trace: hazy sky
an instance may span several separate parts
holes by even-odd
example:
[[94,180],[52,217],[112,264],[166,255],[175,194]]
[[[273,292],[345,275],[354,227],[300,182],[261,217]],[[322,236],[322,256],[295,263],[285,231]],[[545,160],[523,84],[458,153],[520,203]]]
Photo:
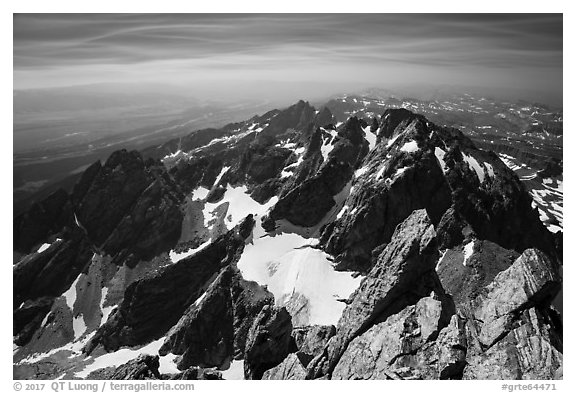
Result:
[[75,85],[106,82],[169,83],[190,87],[193,91],[249,96],[262,93],[296,95],[348,90],[365,87],[423,83],[474,86],[514,91],[524,91],[562,99],[562,14],[495,15],[485,14],[276,14],[269,15],[227,14],[16,14],[14,18],[14,89]]

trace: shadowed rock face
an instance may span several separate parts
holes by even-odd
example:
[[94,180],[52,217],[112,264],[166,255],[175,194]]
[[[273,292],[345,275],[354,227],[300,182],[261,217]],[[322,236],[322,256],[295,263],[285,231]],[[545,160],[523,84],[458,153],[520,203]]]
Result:
[[520,252],[529,247],[536,247],[558,258],[553,237],[540,222],[537,212],[531,206],[531,198],[516,175],[494,154],[476,149],[470,139],[455,129],[439,127],[429,122],[422,116],[401,109],[385,111],[379,131],[380,141],[364,160],[352,184],[352,190],[345,203],[347,208],[339,218],[326,227],[322,235],[322,242],[326,251],[336,256],[342,269],[366,271],[371,267],[371,250],[389,242],[395,227],[417,209],[426,209],[437,230],[440,248],[451,248],[473,235],[482,240],[489,240],[505,248]]
[[292,325],[291,318],[285,308],[277,308],[266,305],[257,316],[249,330],[246,342],[244,369],[246,379],[261,379],[265,371],[276,366],[288,355],[290,348]]
[[[62,232],[66,233],[66,228],[81,228],[90,243],[116,258],[118,265],[124,262],[133,263],[143,259],[149,259],[161,252],[170,249],[178,240],[182,218],[179,206],[183,199],[183,195],[177,186],[167,174],[166,168],[159,162],[151,160],[145,162],[139,152],[122,150],[113,153],[103,165],[96,163],[86,170],[70,195],[63,191],[58,191],[26,213],[15,218],[15,248],[27,252],[31,246],[47,235]],[[29,232],[33,237],[26,236]]]
[[186,309],[199,298],[209,280],[225,266],[233,261],[237,252],[243,248],[245,240],[251,232],[255,220],[249,215],[238,227],[233,229],[199,252],[172,265],[167,266],[130,285],[126,290],[123,299],[118,308],[114,310],[106,322],[97,332],[86,348],[88,355],[97,345],[101,345],[107,350],[115,350],[124,345],[132,346],[146,343],[163,336],[180,318]]
[[54,302],[54,298],[50,297],[42,297],[34,300],[25,302],[22,306],[14,311],[13,316],[13,333],[15,337],[14,342],[17,346],[22,346],[29,342],[33,334],[40,326],[44,318],[50,311]]
[[87,267],[93,254],[90,243],[82,232],[76,228],[65,232],[62,240],[56,241],[46,250],[41,253],[36,253],[22,260],[13,267],[13,288],[14,292],[13,305],[14,309],[18,308],[22,302],[46,296],[54,297],[58,296],[68,289],[80,273]]
[[262,379],[269,380],[290,380],[305,379],[306,375],[306,368],[312,359],[322,353],[330,338],[333,337],[336,331],[335,327],[331,325],[312,325],[314,326],[296,327],[292,329],[292,350],[296,352],[291,353],[278,365],[264,372]]
[[[492,242],[475,240],[465,246],[457,246],[444,252],[437,265],[436,270],[445,291],[452,296],[457,309],[465,311],[470,309],[470,304],[484,287],[492,282],[498,273],[510,267],[519,256],[517,252],[505,249]],[[470,248],[470,254],[466,255],[465,247]]]
[[50,235],[57,233],[64,223],[69,201],[69,196],[65,191],[60,189],[49,196],[41,202],[33,204],[28,211],[18,216],[14,220],[14,249],[21,252],[29,252],[32,248]]
[[[338,132],[338,137],[331,152],[329,153],[327,161],[323,162],[317,173],[311,177],[307,178],[301,183],[288,190],[284,190],[283,194],[278,202],[269,214],[269,220],[286,219],[294,224],[306,227],[311,227],[320,222],[335,204],[334,196],[343,190],[352,177],[354,169],[367,153],[367,147],[360,121],[353,116]],[[311,156],[314,150],[319,153],[319,145],[314,148],[314,136],[305,155]],[[318,131],[315,135],[319,135]]]
[[159,351],[160,355],[164,355],[170,352],[181,356],[177,364],[178,368],[184,370],[193,365],[204,367],[217,367],[221,366],[234,357],[243,355],[245,348],[248,331],[257,315],[264,306],[273,304],[273,295],[254,282],[250,282],[243,280],[239,271],[231,266],[227,266],[218,276],[210,286],[203,297],[188,308],[176,325],[170,330],[164,343]]

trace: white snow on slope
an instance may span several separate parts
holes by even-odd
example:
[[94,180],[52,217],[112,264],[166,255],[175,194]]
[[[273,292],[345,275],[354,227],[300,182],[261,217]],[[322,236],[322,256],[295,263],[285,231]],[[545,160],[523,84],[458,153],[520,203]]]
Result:
[[521,166],[516,164],[515,159],[514,157],[505,154],[499,153],[498,155],[500,159],[504,162],[504,164],[514,171],[518,171],[517,170],[522,168]]
[[[75,377],[83,378],[87,377],[89,373],[101,368],[115,366],[119,366],[129,361],[138,357],[138,355],[143,354],[157,355],[160,348],[163,343],[165,338],[163,337],[138,349],[128,348],[123,348],[111,353],[107,353],[96,358],[82,370],[75,373]],[[178,373],[176,366],[173,362],[175,355],[160,356],[160,366],[159,371],[162,373]]]
[[357,288],[360,282],[361,278],[353,278],[351,273],[345,272],[336,272],[329,260],[329,255],[309,246],[310,241],[296,234],[280,234],[272,237],[265,237],[254,239],[254,244],[247,246],[238,264],[244,278],[256,281],[262,285],[267,285],[269,290],[274,294],[277,305],[283,305],[290,301],[293,295],[301,295],[308,299],[310,312],[308,324],[336,324],[346,304],[335,300],[339,298],[345,299]]
[[202,200],[206,198],[209,193],[210,190],[204,187],[200,186],[193,191],[192,196],[192,200]]
[[479,179],[480,183],[483,183],[484,181],[485,176],[483,167],[481,166],[475,158],[469,155],[463,153],[462,155],[464,160],[465,160],[470,168],[475,171]]
[[418,145],[416,141],[412,140],[412,141],[407,142],[401,147],[401,151],[410,153],[418,151],[419,149]]
[[17,365],[24,364],[31,364],[36,363],[53,355],[63,351],[67,351],[72,352],[69,357],[80,356],[82,353],[82,349],[86,344],[93,336],[97,332],[93,330],[93,332],[87,335],[81,340],[74,342],[72,342],[57,348],[55,348],[47,352],[36,353],[25,358],[16,363]]
[[448,249],[444,249],[446,250],[441,251],[441,254],[439,259],[436,265],[435,270],[437,273],[439,270],[439,268],[445,257],[448,251]]
[[49,243],[45,243],[40,246],[40,247],[37,251],[37,253],[41,253],[49,248],[52,245]]
[[289,142],[289,140],[285,140],[287,141],[281,141],[281,142],[276,144],[275,146],[278,147],[289,149],[295,149],[293,148],[297,145],[296,144],[295,142]]
[[[289,305],[306,299],[307,305],[296,315],[301,323],[312,324],[336,324],[346,304],[336,299],[346,299],[359,285],[361,277],[354,278],[351,273],[335,271],[329,256],[320,250],[310,247],[318,244],[318,239],[309,236],[316,233],[313,228],[302,228],[283,220],[279,224],[278,233],[268,235],[261,226],[261,217],[277,201],[272,201],[264,205],[260,205],[251,243],[247,244],[237,265],[245,279],[255,281],[262,285],[266,285],[275,297],[277,305],[286,305],[290,310]],[[321,222],[332,220],[342,208],[351,188],[351,181],[338,194],[333,197],[336,204]]]
[[388,147],[392,146],[392,145],[400,135],[401,134],[399,134],[395,136],[389,140],[388,141],[386,145],[386,147]]
[[100,306],[102,313],[101,325],[105,323],[114,307],[114,305],[109,305],[111,306],[104,307],[104,305],[108,291],[108,287],[103,287],[102,290],[101,295]]
[[222,168],[213,185],[217,185],[220,181],[222,177],[230,168],[229,166],[226,166]]
[[537,174],[537,170],[519,162],[516,158],[505,154],[499,154],[500,159],[511,169],[516,173],[520,180],[524,183],[533,199],[532,207],[538,209],[539,217],[549,231],[556,232],[562,230],[563,224],[563,182],[561,178],[552,178],[544,179],[540,182]]
[[447,172],[448,168],[444,159],[445,154],[446,154],[444,150],[438,147],[435,147],[435,155],[437,159],[440,164],[442,170],[445,174]]
[[[298,316],[304,324],[336,324],[346,305],[336,299],[346,299],[360,285],[361,277],[354,278],[350,272],[335,272],[329,255],[310,246],[316,243],[317,239],[307,239],[295,233],[282,233],[271,236],[267,235],[257,221],[252,244],[247,244],[237,266],[246,280],[253,280],[262,285],[267,285],[269,291],[273,293],[277,305],[285,305],[301,296],[307,299],[308,304]],[[301,318],[306,318],[305,323]]]
[[369,149],[370,151],[373,150],[376,145],[377,138],[375,134],[370,131],[370,126],[368,126],[363,129],[365,133],[365,139],[368,141],[369,145]]
[[67,304],[71,311],[72,309],[73,311],[73,307],[76,300],[76,287],[82,274],[80,274],[73,283],[70,287],[62,296],[64,296]]
[[[335,141],[335,137],[337,136],[337,132],[334,130],[327,130],[321,129],[327,132],[328,132],[330,136],[325,139],[320,149],[321,149],[321,153],[323,157],[323,161],[325,162],[329,159],[328,158],[329,153],[333,150]],[[324,139],[324,134],[323,137]]]
[[356,170],[354,174],[354,178],[358,178],[360,177],[368,171],[369,169],[368,165],[365,165]]
[[223,379],[228,380],[244,380],[244,360],[233,360],[230,365],[228,369],[221,371]]
[[336,218],[339,219],[344,215],[349,208],[350,207],[346,205],[345,204],[339,212]]
[[74,316],[72,323],[73,323],[74,339],[74,340],[78,340],[85,332],[87,328],[87,327],[84,321],[84,317],[83,314],[81,314],[75,317]]
[[493,167],[490,163],[486,162],[483,163],[488,171],[488,173],[489,177],[494,178],[495,176],[494,170]]
[[467,266],[467,262],[472,255],[474,251],[474,241],[472,241],[465,245],[463,249],[464,255],[463,265],[466,266]]
[[293,175],[297,168],[304,160],[304,153],[306,149],[305,147],[301,147],[293,150],[294,153],[297,157],[297,161],[284,167],[281,173],[281,178],[284,178],[289,177]]
[[178,261],[183,259],[194,254],[203,249],[207,246],[209,245],[211,240],[209,239],[195,248],[190,249],[186,251],[179,253],[175,252],[174,250],[170,250],[169,254],[170,260],[174,263],[178,262]]
[[294,150],[294,152],[296,155],[300,155],[304,153],[306,149],[303,145],[302,147],[300,147]]
[[226,214],[226,218],[225,222],[227,229],[231,229],[238,224],[249,214],[261,215],[268,210],[268,208],[277,202],[278,198],[276,197],[271,198],[266,204],[262,205],[252,199],[248,193],[246,185],[236,187],[228,186],[221,200],[215,203],[206,203],[203,211],[205,227],[209,227],[211,221],[215,215],[214,210],[219,206],[227,202],[229,203]]

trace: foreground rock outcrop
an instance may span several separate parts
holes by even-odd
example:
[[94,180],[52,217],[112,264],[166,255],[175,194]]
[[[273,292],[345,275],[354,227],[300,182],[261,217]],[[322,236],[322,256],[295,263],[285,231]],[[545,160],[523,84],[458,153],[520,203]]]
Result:
[[[351,296],[351,302],[345,309],[337,327],[337,333],[329,342],[324,353],[311,362],[310,371],[313,378],[332,373],[351,341],[377,323],[381,322],[434,291],[441,293],[442,290],[434,270],[438,254],[436,247],[434,228],[425,210],[416,210],[396,230],[391,241],[381,253],[374,267],[362,282],[359,289]],[[445,313],[452,312],[447,304]]]

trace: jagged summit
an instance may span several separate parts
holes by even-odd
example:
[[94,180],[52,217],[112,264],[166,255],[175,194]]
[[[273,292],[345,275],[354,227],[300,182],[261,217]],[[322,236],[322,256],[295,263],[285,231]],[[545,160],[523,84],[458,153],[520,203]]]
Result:
[[[91,377],[307,379],[402,379],[489,378],[498,359],[506,359],[498,377],[553,379],[562,374],[562,321],[553,305],[561,285],[561,252],[556,238],[547,230],[520,179],[496,154],[479,149],[460,130],[436,125],[423,116],[404,109],[385,109],[380,116],[364,119],[353,115],[339,123],[327,106],[317,110],[305,101],[217,129],[201,130],[141,152],[121,150],[87,168],[71,193],[57,192],[14,219],[14,249],[24,255],[14,266],[14,294],[15,378],[36,378],[41,374],[79,378]],[[102,359],[110,359],[110,369],[100,369]],[[379,348],[376,357],[366,348]]]

